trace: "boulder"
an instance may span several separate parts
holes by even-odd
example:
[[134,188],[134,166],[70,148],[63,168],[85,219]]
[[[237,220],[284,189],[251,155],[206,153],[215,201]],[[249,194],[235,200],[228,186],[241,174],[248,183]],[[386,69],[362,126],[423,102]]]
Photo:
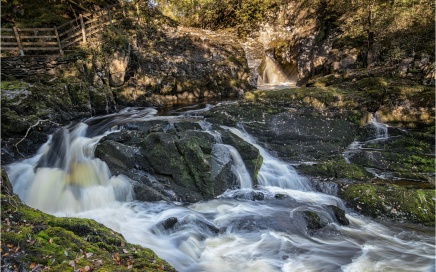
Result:
[[433,198],[435,194],[435,189],[413,189],[391,184],[379,184],[363,183],[361,184],[348,184],[342,186],[339,194],[351,208],[361,213],[375,218],[392,219],[398,221],[406,221],[431,226],[435,226],[435,202]]
[[136,159],[136,155],[138,152],[138,148],[132,147],[118,142],[107,140],[97,145],[95,152],[95,156],[106,162],[106,163],[111,171],[112,175],[126,174],[129,169],[135,169],[137,164]]
[[[173,201],[194,202],[215,197],[223,193],[228,189],[239,187],[236,175],[233,171],[233,160],[228,149],[224,145],[216,143],[217,139],[207,131],[200,131],[201,127],[196,123],[185,122],[170,124],[166,121],[150,121],[144,122],[123,124],[125,129],[108,135],[102,138],[95,151],[96,157],[106,162],[114,175],[124,174],[134,181],[134,188],[136,199],[147,201],[168,200]],[[236,138],[231,141],[240,147],[241,152],[247,152],[245,159],[247,164],[258,169],[261,165],[254,165],[253,161],[263,160],[257,149],[241,140]]]

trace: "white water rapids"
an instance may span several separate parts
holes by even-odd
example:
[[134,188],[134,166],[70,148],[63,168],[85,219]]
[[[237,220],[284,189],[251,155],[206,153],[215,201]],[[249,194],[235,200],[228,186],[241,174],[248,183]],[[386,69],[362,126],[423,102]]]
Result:
[[[66,128],[56,132],[34,157],[8,165],[7,170],[15,191],[26,204],[49,213],[60,216],[91,218],[122,234],[129,242],[150,248],[179,271],[248,271],[402,271],[435,271],[435,237],[418,228],[410,229],[398,226],[387,226],[348,211],[346,217],[351,221],[349,226],[338,225],[324,205],[333,205],[346,209],[340,198],[313,191],[306,178],[299,176],[291,166],[276,158],[241,129],[226,127],[232,132],[259,149],[264,161],[259,173],[259,188],[252,189],[251,181],[241,180],[248,178],[241,162],[233,166],[238,169],[242,189],[228,191],[216,199],[185,205],[163,202],[135,202],[130,178],[121,175],[112,176],[106,164],[93,156],[95,147],[101,138],[123,122],[152,120],[159,118],[153,109],[136,109],[111,115],[110,121],[96,127],[93,122],[99,118],[92,118],[72,128]],[[315,211],[329,224],[318,232],[310,234],[300,215],[300,211]],[[179,218],[174,230],[163,230],[157,224],[171,217]],[[254,201],[248,197],[252,191],[265,194],[264,200]],[[237,151],[229,147],[235,160]],[[215,226],[219,233],[214,232],[208,226]],[[275,199],[277,195],[284,196],[282,200]]]

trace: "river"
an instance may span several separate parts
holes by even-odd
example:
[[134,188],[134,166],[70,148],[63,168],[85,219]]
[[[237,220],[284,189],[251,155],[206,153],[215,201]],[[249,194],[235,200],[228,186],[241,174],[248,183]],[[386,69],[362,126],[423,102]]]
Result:
[[[131,179],[123,175],[113,176],[105,163],[94,156],[94,148],[102,137],[120,129],[124,123],[159,119],[180,120],[190,118],[190,110],[171,116],[160,116],[154,108],[126,109],[116,114],[109,115],[106,122],[94,122],[97,118],[91,118],[80,123],[58,130],[40,149],[36,155],[31,158],[8,165],[6,169],[15,191],[26,204],[57,216],[91,218],[122,234],[128,242],[150,248],[179,271],[326,271],[435,271],[435,236],[428,229],[413,225],[393,224],[378,222],[347,209],[342,200],[334,196],[315,191],[307,178],[299,175],[291,165],[277,158],[240,127],[222,127],[259,149],[264,160],[258,175],[259,185],[254,188],[238,152],[231,146],[224,145],[231,152],[241,189],[229,190],[212,200],[189,204],[174,202],[140,202],[135,200]],[[303,215],[308,211],[317,213],[326,226],[317,230],[309,230]],[[349,225],[340,225],[328,207],[332,205],[345,210]],[[201,122],[205,130],[219,138],[220,134]]]

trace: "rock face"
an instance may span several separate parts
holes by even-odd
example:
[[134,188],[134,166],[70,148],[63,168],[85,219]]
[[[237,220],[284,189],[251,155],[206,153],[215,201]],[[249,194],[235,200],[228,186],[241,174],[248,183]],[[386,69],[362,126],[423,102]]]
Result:
[[[232,168],[234,163],[229,151],[225,146],[217,142],[216,138],[207,132],[202,131],[198,123],[185,122],[171,123],[164,121],[154,121],[141,123],[130,124],[127,130],[112,134],[101,140],[95,151],[96,156],[107,163],[113,174],[124,174],[136,181],[135,190],[138,199],[152,201],[164,199],[168,200],[188,202],[194,202],[204,199],[210,199],[223,193],[226,189],[239,187],[238,180]],[[232,144],[241,154],[251,175],[255,179],[261,165],[262,159],[257,149],[236,136],[236,135],[223,137],[223,143]],[[226,135],[225,131],[221,132]]]
[[[116,109],[115,101],[110,88],[104,88],[98,89],[85,82],[77,78],[64,78],[60,79],[55,76],[42,76],[40,77],[32,77],[26,78],[26,81],[8,80],[2,81],[1,86],[2,91],[1,96],[2,106],[1,110],[2,150],[2,163],[7,163],[22,157],[17,152],[17,151],[24,155],[35,153],[39,146],[47,140],[47,134],[52,133],[54,128],[68,123],[74,120],[98,114],[106,114]],[[26,138],[22,138],[25,134]]]
[[[106,84],[112,87],[119,87],[116,96],[120,104],[137,105],[144,103],[156,105],[168,105],[208,98],[219,98],[238,97],[242,95],[244,91],[251,88],[248,82],[250,73],[243,49],[234,36],[198,29],[173,26],[165,24],[156,29],[145,27],[140,30],[136,29],[134,35],[128,37],[122,33],[114,34],[126,41],[122,48],[112,49],[107,52],[102,49],[102,56],[92,56],[80,61],[81,73],[95,86],[101,87]],[[111,43],[110,38],[107,43]]]

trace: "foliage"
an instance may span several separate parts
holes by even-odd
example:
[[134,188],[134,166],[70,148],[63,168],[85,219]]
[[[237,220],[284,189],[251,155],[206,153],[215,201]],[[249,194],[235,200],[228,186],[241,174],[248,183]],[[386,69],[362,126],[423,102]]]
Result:
[[47,27],[58,26],[77,17],[81,13],[85,13],[94,9],[98,6],[103,7],[107,5],[119,3],[117,0],[36,0],[1,0],[1,19],[2,27],[8,27],[12,26],[21,27]]
[[267,13],[278,8],[281,1],[277,0],[201,0],[157,0],[157,6],[166,15],[186,25],[212,29],[224,29],[230,27],[236,28],[244,32],[249,28],[254,28],[267,17]]
[[129,44],[129,40],[128,38],[123,31],[117,28],[113,27],[107,27],[103,33],[102,40],[102,51],[104,52],[108,52],[108,53],[119,50],[125,50],[128,48]]
[[435,16],[434,1],[427,0],[417,1],[393,0],[353,0],[344,5],[337,4],[344,1],[329,1],[330,10],[335,9],[340,15],[337,19],[337,23],[343,32],[340,38],[342,41],[337,41],[338,45],[344,46],[348,43],[355,43],[357,41],[365,45],[368,50],[372,49],[377,43],[380,47],[380,57],[382,60],[395,63],[400,61],[409,55],[422,52],[434,52],[435,26],[434,20]]

